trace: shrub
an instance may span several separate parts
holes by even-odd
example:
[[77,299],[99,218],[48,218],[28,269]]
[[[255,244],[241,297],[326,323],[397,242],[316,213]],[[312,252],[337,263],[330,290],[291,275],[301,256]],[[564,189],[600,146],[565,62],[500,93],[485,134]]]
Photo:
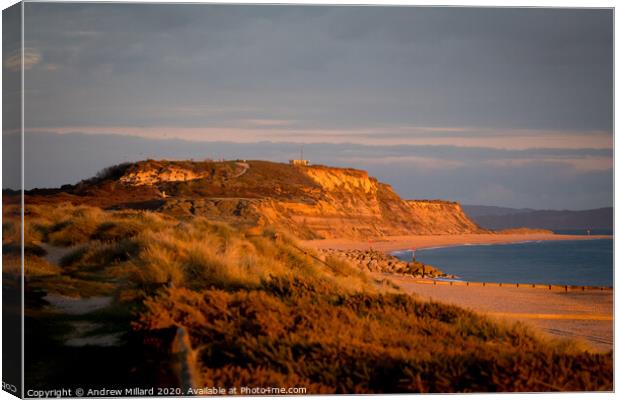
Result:
[[123,176],[130,166],[134,164],[127,162],[104,168],[99,171],[91,181],[94,183],[99,182],[106,180],[117,180]]

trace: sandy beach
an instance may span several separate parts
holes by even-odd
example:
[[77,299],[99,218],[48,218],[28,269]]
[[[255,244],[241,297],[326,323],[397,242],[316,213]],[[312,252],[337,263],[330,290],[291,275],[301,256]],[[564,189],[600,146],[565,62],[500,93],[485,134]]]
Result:
[[403,290],[429,300],[453,304],[479,312],[498,319],[512,321],[521,321],[534,327],[544,333],[555,337],[575,339],[584,342],[597,351],[608,351],[613,349],[613,290],[570,290],[566,292],[558,289],[551,290],[540,288],[487,285],[463,285],[433,284],[432,280],[414,278],[389,274],[375,274],[379,277],[390,279]]
[[605,239],[611,239],[613,236],[605,235],[593,235],[589,236],[577,235],[563,235],[543,233],[534,233],[530,234],[468,234],[446,235],[427,235],[393,236],[374,239],[366,241],[346,239],[334,239],[310,240],[301,242],[303,246],[315,249],[326,249],[331,248],[335,249],[348,250],[356,249],[363,250],[371,249],[382,251],[390,251],[408,249],[419,249],[435,247],[453,246],[471,244],[492,244],[513,243],[533,241],[578,240]]
[[[613,349],[613,290],[571,290],[565,291],[560,287],[554,287],[550,290],[540,286],[534,288],[525,286],[503,285],[505,286],[475,284],[465,285],[434,284],[431,279],[422,279],[399,275],[375,273],[378,277],[390,279],[403,290],[429,300],[453,304],[476,311],[501,320],[521,321],[535,328],[544,334],[559,338],[575,339],[584,343],[595,351],[608,351]],[[601,235],[586,236],[534,233],[532,234],[479,234],[400,236],[388,237],[370,241],[359,241],[344,239],[333,239],[306,241],[302,245],[316,249],[364,250],[371,249],[387,252],[404,249],[416,249],[474,244],[495,244],[537,241],[607,239],[613,236]]]

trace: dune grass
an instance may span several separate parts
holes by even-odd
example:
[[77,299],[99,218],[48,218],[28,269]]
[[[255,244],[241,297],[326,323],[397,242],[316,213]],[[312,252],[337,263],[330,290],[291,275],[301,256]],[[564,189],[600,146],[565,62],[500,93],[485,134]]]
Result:
[[[370,277],[344,259],[327,257],[299,247],[294,239],[270,229],[243,231],[199,217],[177,218],[145,211],[105,211],[91,207],[69,205],[61,207],[33,206],[27,220],[28,244],[35,247],[44,243],[69,249],[58,266],[46,265],[44,256],[30,255],[26,262],[26,273],[38,277],[47,290],[82,295],[114,290],[118,300],[136,303],[134,329],[150,331],[178,327],[186,328],[197,356],[195,368],[200,372],[200,384],[211,386],[305,386],[309,393],[477,392],[504,391],[612,390],[612,354],[592,354],[569,342],[558,342],[542,338],[522,325],[503,325],[458,307],[418,300],[410,295],[382,290]],[[14,244],[15,225],[2,225],[7,235],[2,246]]]
[[[95,207],[67,205],[62,207],[30,206],[26,225],[33,234],[25,236],[28,248],[42,250],[37,256],[44,257],[46,251],[38,245],[43,242],[56,247],[71,247],[70,251],[61,258],[59,265],[66,273],[107,271],[117,277],[121,276],[133,284],[147,286],[170,284],[198,289],[207,287],[228,288],[256,288],[267,276],[283,276],[293,274],[308,276],[324,275],[333,281],[351,287],[370,287],[367,277],[348,264],[335,260],[327,266],[319,260],[317,255],[300,249],[294,243],[293,239],[285,235],[276,235],[272,229],[266,228],[258,234],[246,234],[223,223],[213,222],[201,217],[178,219],[147,211],[123,211],[107,212]],[[14,236],[5,246],[12,246],[18,238]],[[15,227],[5,223],[5,230],[10,231]]]
[[341,291],[325,281],[283,278],[275,278],[265,282],[256,290],[221,291],[212,289],[200,291],[174,287],[146,302],[147,312],[141,316],[139,326],[147,330],[183,326],[190,332],[200,365],[202,384],[220,386],[269,386],[277,387],[304,386],[312,393],[477,392],[512,391],[610,390],[612,380],[612,363],[610,355],[595,355],[583,352],[569,343],[548,342],[521,325],[501,325],[458,307],[419,301],[408,295]]

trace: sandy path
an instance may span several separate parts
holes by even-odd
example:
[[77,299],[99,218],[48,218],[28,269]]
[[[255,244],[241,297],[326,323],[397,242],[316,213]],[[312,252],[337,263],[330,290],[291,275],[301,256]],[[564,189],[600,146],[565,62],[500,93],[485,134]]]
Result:
[[[72,347],[95,346],[118,346],[123,332],[117,332],[106,334],[93,334],[97,329],[101,328],[103,324],[86,320],[73,320],[66,323],[72,328],[69,333],[63,337],[64,345]],[[47,308],[55,313],[60,313],[60,315],[77,316],[83,316],[90,313],[107,308],[113,303],[113,296],[99,296],[84,298],[80,298],[64,296],[56,293],[47,293],[43,298],[51,305]],[[80,246],[63,247],[55,246],[45,243],[38,243],[46,252],[45,259],[53,265],[60,266],[60,260]]]
[[43,248],[46,252],[45,259],[50,263],[54,265],[59,266],[60,264],[60,260],[65,256],[76,250],[79,246],[62,247],[58,246],[54,246],[47,243],[37,243],[37,245]]
[[578,290],[574,291],[550,290],[526,287],[468,286],[433,285],[432,281],[381,273],[380,277],[387,277],[407,292],[417,294],[426,299],[453,304],[487,314],[495,318],[504,319],[511,321],[522,321],[556,337],[571,338],[585,341],[595,349],[601,351],[607,351],[613,349],[613,291]]
[[408,249],[412,248],[419,249],[432,247],[451,246],[467,244],[488,244],[511,243],[533,241],[576,240],[582,240],[608,238],[612,238],[612,236],[602,235],[582,236],[584,235],[562,235],[539,233],[535,234],[471,234],[449,235],[423,235],[397,236],[387,237],[370,241],[365,241],[345,239],[336,239],[310,240],[301,242],[303,246],[316,249],[323,249],[332,248],[345,250],[358,249],[363,250],[371,248],[381,251],[390,251]]

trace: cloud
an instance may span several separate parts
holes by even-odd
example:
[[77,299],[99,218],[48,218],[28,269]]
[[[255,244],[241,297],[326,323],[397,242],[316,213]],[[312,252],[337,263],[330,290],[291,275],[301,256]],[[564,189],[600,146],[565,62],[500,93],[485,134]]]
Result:
[[[470,204],[482,204],[514,207],[583,209],[610,206],[613,202],[613,169],[584,168],[578,164],[590,159],[611,160],[614,153],[608,149],[545,149],[511,150],[449,146],[384,146],[374,145],[313,143],[304,146],[304,154],[312,163],[363,169],[383,182],[390,183],[400,195],[407,198],[442,198]],[[91,177],[99,170],[112,164],[149,158],[188,159],[220,158],[231,159],[262,159],[285,163],[299,154],[299,143],[270,142],[236,143],[225,141],[213,142],[187,141],[175,139],[157,140],[134,136],[78,134],[59,134],[26,131],[26,187],[56,187]]]
[[472,160],[461,167],[453,170],[437,170],[433,171],[389,166],[367,166],[369,172],[383,181],[391,183],[401,196],[409,198],[421,198],[426,197],[456,200],[466,204],[492,205],[521,208],[550,209],[587,209],[611,206],[613,202],[613,169],[584,171],[567,164],[540,162],[531,162],[515,166],[500,165],[492,166]]
[[[42,61],[42,57],[41,53],[37,50],[33,48],[24,48],[23,57],[23,64],[24,70],[29,70]],[[14,72],[18,72],[21,70],[22,62],[22,53],[20,48],[7,57],[5,63],[5,67],[10,70]]]
[[554,158],[548,157],[525,159],[498,159],[486,161],[489,166],[518,167],[526,166],[529,164],[544,163],[571,167],[579,171],[607,171],[613,169],[613,157],[608,157],[585,156],[580,158],[562,157]]
[[[185,4],[181,5],[44,3],[26,2],[27,49],[35,49],[40,58],[29,58],[28,85],[37,91],[25,102],[28,126],[39,132],[61,132],[69,135],[36,136],[41,150],[34,182],[44,185],[69,183],[113,162],[150,157],[198,158],[243,157],[285,161],[299,153],[299,143],[306,143],[304,153],[314,162],[367,169],[408,197],[435,197],[508,206],[585,208],[611,204],[611,165],[613,146],[613,9],[596,9],[286,6]],[[47,149],[54,149],[56,160],[46,155]],[[85,151],[75,148],[74,142],[84,144]]]
[[[33,131],[54,131],[60,133],[80,132],[90,134],[107,134],[132,135],[150,138],[173,138],[196,141],[214,141],[223,140],[244,143],[263,141],[309,143],[353,143],[369,145],[383,145],[450,146],[521,150],[535,148],[581,149],[587,148],[613,149],[613,137],[605,132],[589,132],[530,130],[513,131],[506,133],[499,130],[493,134],[486,132],[479,134],[472,127],[470,135],[462,135],[462,128],[452,128],[455,133],[452,137],[449,130],[441,130],[442,135],[429,134],[427,129],[413,129],[408,133],[404,133],[402,127],[365,128],[337,128],[329,127],[306,128],[299,121],[283,119],[257,119],[239,120],[233,119],[227,124],[217,126],[183,127],[171,125],[147,126],[117,126],[110,124],[99,126],[75,126],[32,128]],[[216,110],[205,108],[205,112],[233,112],[233,108]],[[199,112],[200,108],[184,110],[190,114]]]
[[[534,135],[538,145],[548,147],[564,141],[566,131],[591,136],[597,147],[606,145],[599,132],[612,136],[613,11],[598,9],[488,9],[397,7],[325,7],[186,4],[174,7],[144,4],[55,4],[31,3],[26,8],[27,47],[38,48],[47,63],[64,67],[54,71],[34,67],[28,77],[40,92],[27,103],[30,125],[42,128],[93,126],[155,126],[159,127],[225,129],[237,128],[251,120],[295,120],[294,129],[303,137],[333,134],[330,141],[349,140],[370,143],[362,134],[381,138],[382,143],[449,144],[455,138],[463,137],[459,145],[480,146],[487,139],[495,147],[532,147],[528,143]],[[218,107],[238,109],[230,112],[216,112]],[[538,133],[547,132],[543,141]]]
[[457,169],[465,165],[464,162],[433,157],[429,156],[427,157],[407,155],[395,156],[387,156],[378,151],[374,156],[362,157],[343,157],[339,159],[339,163],[345,163],[371,165],[386,165],[404,167],[409,167],[423,169],[428,171],[445,170],[452,170]]
[[61,67],[57,64],[48,63],[44,65],[43,68],[48,71],[55,71],[59,69]]
[[248,125],[252,126],[261,127],[285,127],[290,126],[296,122],[292,120],[280,119],[250,119],[245,121]]

